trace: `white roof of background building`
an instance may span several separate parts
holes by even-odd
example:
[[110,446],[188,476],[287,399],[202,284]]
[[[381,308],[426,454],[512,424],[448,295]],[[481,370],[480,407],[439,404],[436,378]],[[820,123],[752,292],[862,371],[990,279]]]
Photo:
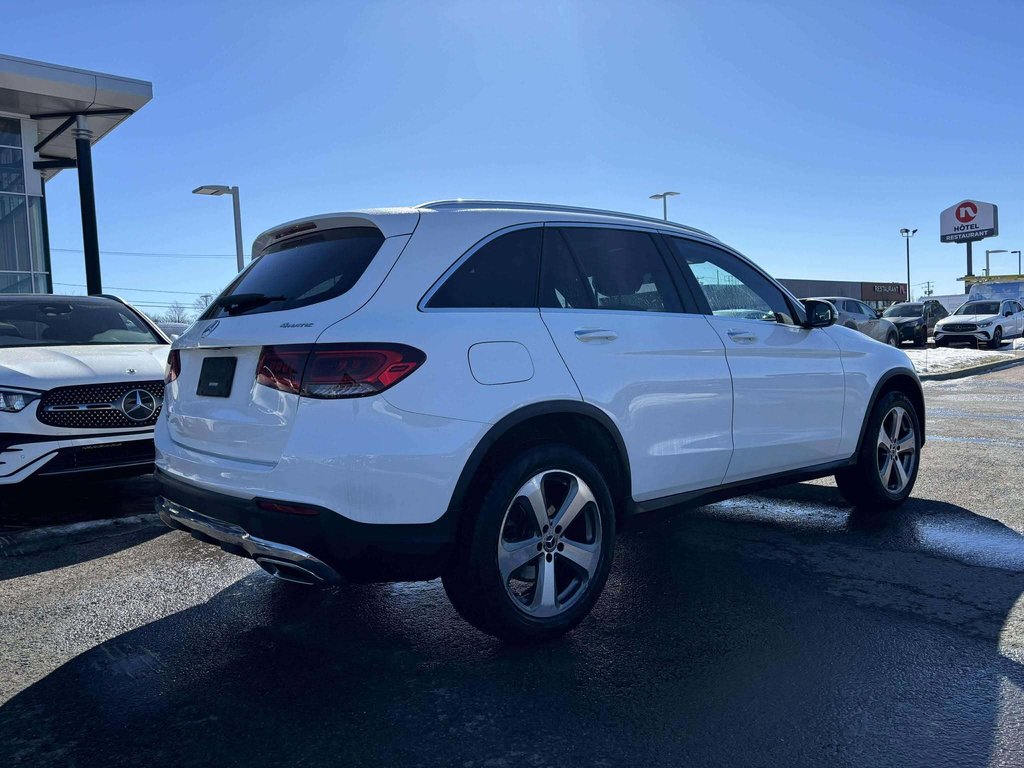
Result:
[[[121,114],[90,116],[89,121],[94,143],[109,132],[152,99],[152,82],[67,67],[0,54],[0,112],[29,117],[43,115],[109,109],[131,111]],[[41,156],[53,158],[75,158],[74,138],[70,128],[46,144],[40,151]],[[37,117],[39,130],[38,141],[42,141],[65,122],[65,117]],[[52,169],[43,172],[47,178],[59,171]]]

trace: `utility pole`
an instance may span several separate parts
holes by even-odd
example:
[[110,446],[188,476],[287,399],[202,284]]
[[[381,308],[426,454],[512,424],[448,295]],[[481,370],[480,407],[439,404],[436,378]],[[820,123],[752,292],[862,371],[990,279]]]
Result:
[[932,290],[933,281],[926,281],[924,295],[929,296],[933,295],[933,288]]

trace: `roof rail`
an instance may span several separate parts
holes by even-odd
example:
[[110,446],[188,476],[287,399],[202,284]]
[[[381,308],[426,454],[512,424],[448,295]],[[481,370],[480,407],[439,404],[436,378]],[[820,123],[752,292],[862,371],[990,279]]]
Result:
[[697,233],[712,239],[717,240],[714,236],[702,230],[686,225],[657,218],[616,211],[584,207],[542,203],[466,199],[452,199],[427,202],[414,207],[419,208],[431,209],[448,208],[475,208],[520,209],[585,213],[625,218],[654,223],[660,226],[667,226]]

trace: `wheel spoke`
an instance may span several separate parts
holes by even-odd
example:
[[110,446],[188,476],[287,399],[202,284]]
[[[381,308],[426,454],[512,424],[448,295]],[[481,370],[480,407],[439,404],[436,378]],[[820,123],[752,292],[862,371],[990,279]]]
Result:
[[549,560],[545,557],[538,564],[534,595],[530,607],[531,611],[552,611],[556,609],[556,584],[554,564],[553,559]]
[[547,508],[547,504],[544,495],[542,484],[542,475],[530,479],[520,490],[519,496],[525,498],[529,503],[535,519],[538,528],[537,533],[540,534],[549,523]]
[[903,418],[903,411],[900,407],[893,410],[893,428],[890,434],[891,440],[894,442],[898,440],[901,431]]
[[916,450],[916,442],[914,433],[911,431],[903,438],[897,442],[897,448],[899,453],[909,453]]
[[897,490],[901,490],[907,485],[909,478],[902,462],[898,459],[893,461],[898,477],[899,484]]
[[600,556],[600,546],[596,544],[583,544],[563,539],[562,543],[565,547],[558,553],[577,565],[585,571],[589,576],[593,576],[598,564]]
[[884,419],[879,431],[877,443],[877,447],[883,449],[887,450],[891,441],[887,432],[885,425],[885,421]]
[[502,542],[499,551],[499,567],[503,583],[507,584],[509,579],[514,572],[537,557],[542,554],[538,548],[539,538],[533,536],[528,541],[511,543]]
[[894,460],[887,452],[883,465],[879,471],[883,484],[888,488],[892,475]]
[[594,501],[593,495],[585,484],[581,485],[574,479],[565,500],[551,522],[563,531],[567,529],[587,503]]

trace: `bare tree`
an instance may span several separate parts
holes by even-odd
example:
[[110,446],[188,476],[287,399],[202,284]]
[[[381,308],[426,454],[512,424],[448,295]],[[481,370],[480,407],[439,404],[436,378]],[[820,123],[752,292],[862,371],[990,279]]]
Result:
[[210,293],[203,293],[193,303],[193,308],[197,316],[201,315],[206,310],[216,297],[216,294]]
[[187,308],[178,302],[173,302],[159,319],[163,322],[176,323],[190,323],[192,319],[192,315]]

